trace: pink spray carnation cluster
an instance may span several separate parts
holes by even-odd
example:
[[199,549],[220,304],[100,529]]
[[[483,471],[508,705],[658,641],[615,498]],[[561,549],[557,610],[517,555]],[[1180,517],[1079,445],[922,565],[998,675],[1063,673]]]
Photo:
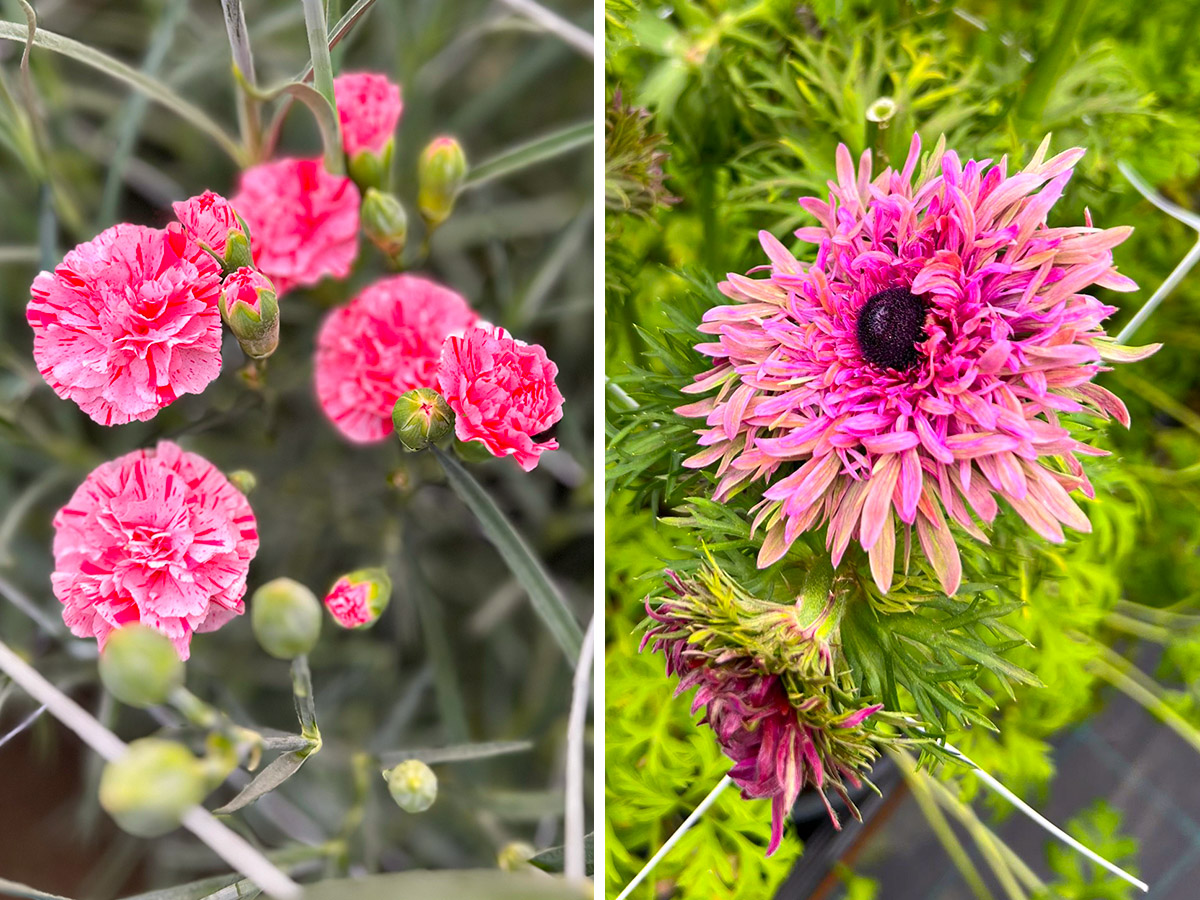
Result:
[[412,389],[435,386],[439,356],[445,339],[473,327],[478,317],[461,296],[436,282],[414,275],[402,274],[377,281],[348,303],[330,313],[318,333],[315,367],[316,389],[321,407],[343,435],[355,442],[381,441],[393,431],[391,412],[400,395]]
[[541,453],[558,448],[556,439],[537,443],[532,438],[549,428],[562,417],[563,398],[555,383],[557,368],[541,346],[527,344],[513,338],[501,328],[477,327],[460,337],[450,337],[443,346],[437,372],[438,384],[447,403],[456,415],[455,432],[460,442],[479,442],[495,457],[511,456],[527,472],[536,467]]
[[208,461],[165,440],[156,449],[135,451],[96,468],[55,517],[53,591],[64,607],[64,620],[76,636],[97,638],[102,648],[112,630],[138,621],[171,638],[182,658],[187,659],[193,631],[212,631],[242,612],[248,567],[259,546],[255,517],[245,497]]
[[58,396],[73,401],[98,424],[113,425],[151,418],[181,395],[199,393],[220,373],[222,329],[218,306],[222,269],[177,223],[162,229],[119,223],[70,251],[53,272],[41,272],[33,283],[26,317],[34,332],[34,358],[40,372]]
[[286,158],[248,168],[242,175],[239,190],[231,202],[251,228],[253,255],[258,268],[272,280],[279,296],[296,287],[313,286],[326,276],[343,278],[348,275],[357,255],[360,197],[352,181],[346,177],[329,173],[320,159]]
[[392,139],[403,110],[400,87],[380,73],[346,73],[334,80],[335,101],[339,117],[345,154],[352,156],[363,151],[380,154]]
[[1118,397],[1092,382],[1105,361],[1139,358],[1137,352],[1116,346],[1100,326],[1113,309],[1084,292],[1093,286],[1128,292],[1136,285],[1113,268],[1112,251],[1131,229],[1083,226],[1051,227],[1045,222],[1084,151],[1076,148],[1047,159],[1045,143],[1024,170],[1009,176],[1006,161],[966,161],[939,148],[921,176],[915,178],[921,143],[915,136],[904,167],[871,177],[871,154],[865,152],[856,171],[848,150],[840,146],[828,201],[808,197],[800,203],[820,224],[797,230],[797,237],[818,247],[814,263],[803,264],[765,231],[759,237],[769,261],[762,279],[731,274],[720,288],[732,303],[709,310],[700,329],[715,339],[696,348],[715,361],[688,391],[715,394],[677,410],[705,420],[698,452],[685,463],[696,468],[717,464],[719,500],[753,481],[766,484],[753,524],[765,530],[758,564],[765,567],[783,556],[800,533],[826,524],[826,542],[836,566],[854,539],[868,552],[874,580],[886,592],[893,578],[897,521],[916,528],[919,543],[948,595],[958,589],[962,568],[950,521],[981,541],[1003,498],[1042,537],[1061,542],[1064,526],[1087,532],[1090,523],[1069,493],[1093,494],[1078,456],[1101,452],[1072,437],[1061,416],[1083,412],[1128,424],[1128,414]]

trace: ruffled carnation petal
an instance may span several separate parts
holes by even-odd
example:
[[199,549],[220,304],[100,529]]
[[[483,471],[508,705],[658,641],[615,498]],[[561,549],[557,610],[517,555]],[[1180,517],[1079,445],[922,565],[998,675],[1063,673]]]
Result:
[[385,75],[377,73],[346,73],[334,80],[335,101],[340,121],[344,150],[350,157],[362,151],[380,153],[392,138],[403,109],[400,87],[389,80]]

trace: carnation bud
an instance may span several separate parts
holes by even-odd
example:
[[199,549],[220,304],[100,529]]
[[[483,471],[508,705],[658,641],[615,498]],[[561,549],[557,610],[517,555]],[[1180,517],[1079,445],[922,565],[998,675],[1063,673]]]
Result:
[[500,851],[497,858],[498,867],[504,871],[517,871],[529,868],[529,861],[536,853],[535,847],[523,841],[514,841],[505,845]]
[[228,473],[226,477],[243,495],[248,495],[257,487],[257,479],[254,473],[250,471],[240,469]]
[[177,828],[185,812],[202,801],[206,792],[206,783],[202,764],[181,744],[157,738],[144,738],[131,743],[123,756],[107,764],[102,773],[99,786],[99,803],[125,832],[141,837],[157,837]]
[[326,606],[337,623],[345,628],[367,628],[374,624],[388,605],[392,591],[392,582],[386,570],[379,567],[356,570],[340,577],[330,589],[325,599]]
[[372,190],[385,190],[390,187],[392,163],[394,151],[394,139],[389,137],[383,148],[378,152],[367,150],[361,150],[349,157],[347,169],[349,175],[361,192]]
[[360,219],[364,233],[385,255],[392,264],[399,267],[407,238],[407,215],[402,204],[394,194],[386,193],[370,188],[365,193],[360,212]]
[[289,660],[310,652],[319,638],[321,623],[320,603],[308,588],[289,578],[277,578],[263,585],[254,593],[251,603],[251,623],[256,638],[265,651],[276,658]]
[[390,794],[400,808],[411,813],[419,813],[428,809],[435,801],[437,794],[437,778],[428,765],[418,759],[409,759],[383,773],[387,781]]
[[136,707],[144,708],[164,703],[173,691],[182,686],[184,679],[184,665],[170,639],[148,626],[136,622],[112,631],[98,663],[100,677],[106,689],[121,702]]
[[418,163],[418,204],[422,215],[430,229],[435,228],[449,217],[466,175],[467,165],[462,147],[456,139],[446,136],[441,136],[434,139],[423,151]]
[[230,229],[227,234],[223,260],[223,269],[226,274],[232,273],[243,267],[254,267],[249,227],[242,218],[235,212],[239,227]]
[[254,360],[269,357],[277,348],[279,336],[279,311],[274,288],[270,280],[260,272],[244,265],[228,276],[223,282],[219,304],[222,317],[237,339],[244,352]]
[[402,394],[393,406],[392,419],[395,432],[403,448],[413,452],[423,450],[445,438],[453,428],[454,416],[448,405],[438,392],[429,388],[418,388]]

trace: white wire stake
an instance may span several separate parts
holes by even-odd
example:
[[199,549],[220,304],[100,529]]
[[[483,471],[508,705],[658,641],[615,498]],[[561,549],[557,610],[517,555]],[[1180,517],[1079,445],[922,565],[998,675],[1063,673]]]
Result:
[[650,873],[662,859],[715,801],[722,791],[732,783],[730,778],[727,774],[701,802],[663,845],[630,882],[618,896],[615,900],[625,900],[632,892]]
[[[1140,327],[1200,260],[1200,239],[1192,248],[1117,336],[1118,343],[1126,344]],[[1156,208],[1200,233],[1200,216],[1173,203],[1155,192],[1150,184],[1126,161],[1118,161],[1118,169],[1140,194]]]
[[943,744],[945,750],[970,767],[978,778],[992,790],[1007,800],[1028,817],[1057,839],[1120,878],[1144,892],[1149,892],[1149,886],[1088,848],[1036,811],[1010,790],[955,747],[947,742]]

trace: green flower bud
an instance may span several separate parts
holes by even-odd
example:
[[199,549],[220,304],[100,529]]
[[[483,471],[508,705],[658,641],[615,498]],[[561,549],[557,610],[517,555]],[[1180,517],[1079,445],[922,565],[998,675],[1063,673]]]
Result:
[[277,578],[259,587],[251,599],[251,624],[256,638],[265,651],[276,658],[289,660],[310,652],[319,638],[321,626],[321,606],[314,594],[305,586],[289,578]]
[[407,238],[407,215],[403,206],[395,195],[370,188],[365,193],[361,208],[360,219],[364,233],[384,254],[395,267],[400,266]]
[[134,623],[113,631],[109,637],[99,660],[99,675],[107,690],[120,701],[132,706],[143,708],[164,703],[173,691],[184,683],[184,665],[171,641],[159,632],[143,624]]
[[262,359],[270,356],[278,346],[279,334],[279,310],[273,285],[261,272],[249,267],[241,267],[224,279],[219,300],[220,313],[246,354],[253,359]]
[[434,139],[422,153],[418,163],[418,205],[424,219],[431,230],[441,224],[452,212],[456,198],[465,179],[467,165],[463,149],[457,140],[448,136],[441,136]]
[[437,794],[437,779],[430,767],[420,760],[410,759],[383,773],[387,781],[390,794],[397,804],[404,810],[411,813],[419,813],[428,809],[435,801]]
[[517,871],[530,868],[529,861],[536,853],[535,847],[523,841],[515,841],[507,844],[500,850],[497,859],[498,867],[504,871]]
[[154,738],[146,738],[132,742],[123,756],[105,766],[99,784],[99,803],[125,832],[142,837],[155,837],[177,828],[185,812],[202,801],[206,793],[206,784],[202,765],[187,748],[175,742]]
[[228,275],[241,268],[254,266],[250,239],[249,228],[241,217],[236,216],[241,228],[233,228],[228,231],[222,264],[224,273]]
[[367,628],[374,624],[388,605],[392,591],[392,583],[386,569],[376,567],[357,570],[340,577],[328,591],[324,603],[338,624],[347,628]]
[[349,175],[362,193],[372,189],[386,190],[390,187],[392,163],[394,154],[394,139],[390,138],[379,153],[366,150],[362,150],[349,157],[347,169]]
[[253,472],[239,469],[227,474],[227,478],[239,491],[245,495],[249,495],[257,486],[257,479]]
[[392,416],[395,431],[403,448],[413,452],[423,450],[445,438],[453,428],[454,414],[446,402],[438,392],[429,388],[418,388],[401,395],[394,406]]

